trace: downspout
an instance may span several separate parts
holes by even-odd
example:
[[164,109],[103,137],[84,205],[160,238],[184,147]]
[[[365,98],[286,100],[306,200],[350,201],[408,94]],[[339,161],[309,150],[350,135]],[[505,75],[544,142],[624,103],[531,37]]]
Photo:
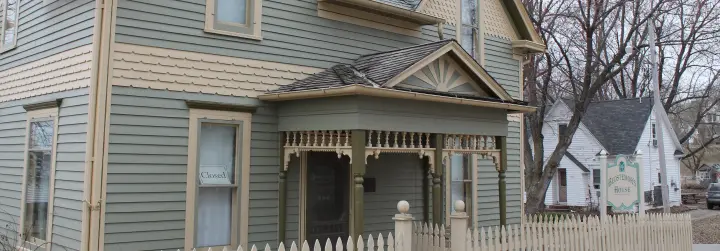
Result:
[[105,129],[105,120],[107,96],[107,72],[109,61],[108,51],[109,29],[112,8],[105,8],[114,0],[96,0],[95,15],[95,21],[93,29],[91,82],[89,88],[88,118],[86,139],[84,189],[84,194],[82,214],[81,251],[91,251],[100,250],[99,244],[100,238],[100,224],[102,200],[101,186],[102,182],[103,153]]
[[92,188],[93,166],[94,161],[93,150],[95,146],[95,122],[96,112],[98,75],[100,56],[100,35],[102,31],[103,0],[96,0],[95,12],[94,13],[95,20],[93,30],[92,45],[91,78],[89,87],[88,120],[87,124],[85,157],[83,197],[81,240],[81,251],[90,251],[91,226],[90,222],[93,206],[92,199],[93,193]]

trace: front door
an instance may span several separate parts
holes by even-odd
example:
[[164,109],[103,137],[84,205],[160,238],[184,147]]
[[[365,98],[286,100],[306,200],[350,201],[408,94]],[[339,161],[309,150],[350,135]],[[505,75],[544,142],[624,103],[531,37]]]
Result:
[[559,195],[559,200],[557,200],[561,203],[567,203],[567,174],[566,169],[558,169],[558,181],[559,187],[558,191]]
[[345,156],[339,159],[337,153],[333,152],[309,152],[307,155],[307,178],[306,182],[307,186],[306,201],[306,239],[312,250],[316,239],[323,247],[328,237],[334,244],[340,236],[344,243],[349,235],[349,186],[350,182],[349,165],[349,159]]

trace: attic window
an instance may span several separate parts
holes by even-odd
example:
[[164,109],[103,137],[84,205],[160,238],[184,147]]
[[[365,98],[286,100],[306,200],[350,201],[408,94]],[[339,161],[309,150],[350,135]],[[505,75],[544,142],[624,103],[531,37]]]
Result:
[[558,129],[558,136],[561,136],[565,134],[567,130],[568,125],[564,123],[563,124],[559,124]]

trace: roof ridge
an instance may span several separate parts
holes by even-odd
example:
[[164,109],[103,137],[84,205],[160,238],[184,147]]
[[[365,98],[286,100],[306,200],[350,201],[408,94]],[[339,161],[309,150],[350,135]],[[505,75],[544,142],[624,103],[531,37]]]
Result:
[[412,46],[399,48],[387,51],[385,51],[373,53],[362,55],[354,61],[365,58],[378,55],[381,54],[390,53],[415,48],[429,45],[434,44],[445,42],[455,41],[455,39],[443,39],[445,40],[441,40],[433,42],[415,45]]

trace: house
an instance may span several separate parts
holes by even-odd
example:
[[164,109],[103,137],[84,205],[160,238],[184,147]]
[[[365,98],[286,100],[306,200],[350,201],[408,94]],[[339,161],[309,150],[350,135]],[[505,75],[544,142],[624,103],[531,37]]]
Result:
[[717,163],[713,164],[707,164],[707,163],[701,165],[696,172],[695,175],[696,180],[700,181],[704,181],[708,180],[717,181],[717,177],[712,177],[713,174],[717,175],[719,173],[720,169],[720,164]]
[[[597,206],[600,186],[599,152],[605,150],[612,157],[618,155],[632,155],[638,151],[643,152],[645,202],[653,206],[659,206],[662,202],[659,156],[655,128],[657,122],[654,115],[652,98],[627,99],[591,102],[586,113],[573,137],[572,142],[560,163],[557,173],[546,193],[545,205],[585,206]],[[669,184],[669,200],[672,205],[680,205],[680,166],[679,159],[682,155],[682,148],[665,112],[660,115],[663,126],[666,164]],[[547,113],[545,123],[542,129],[545,147],[545,158],[549,157],[558,141],[558,135],[565,130],[572,115],[573,100],[560,100],[555,102]]]
[[524,55],[545,50],[520,0],[445,1],[435,0],[183,0],[73,0],[0,0],[7,10],[0,53],[0,232],[36,250],[170,250],[217,246],[277,245],[281,241],[312,240],[391,231],[397,200],[408,200],[417,221],[447,224],[453,200],[466,199],[472,225],[480,226],[519,223],[522,216],[521,134],[521,113],[535,110],[522,101],[521,69]]

